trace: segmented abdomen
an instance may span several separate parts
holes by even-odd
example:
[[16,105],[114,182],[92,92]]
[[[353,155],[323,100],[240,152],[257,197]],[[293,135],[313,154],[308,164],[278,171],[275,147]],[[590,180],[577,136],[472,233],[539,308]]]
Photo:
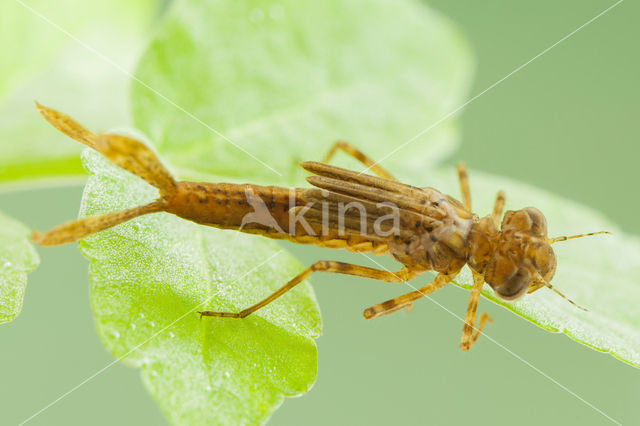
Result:
[[387,252],[387,247],[384,242],[373,240],[363,235],[354,235],[350,233],[339,233],[336,229],[328,228],[299,212],[296,207],[304,208],[309,204],[303,198],[304,189],[244,184],[179,182],[176,193],[170,201],[168,211],[180,217],[202,224],[224,229],[232,229],[277,239],[286,239],[297,243],[318,245],[323,247],[362,252],[369,250],[381,255]]

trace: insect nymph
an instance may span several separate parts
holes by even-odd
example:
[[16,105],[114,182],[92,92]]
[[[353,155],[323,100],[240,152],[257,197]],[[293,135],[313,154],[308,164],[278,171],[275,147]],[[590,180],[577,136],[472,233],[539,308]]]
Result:
[[476,314],[479,295],[484,283],[488,283],[500,299],[511,301],[546,286],[563,296],[549,284],[555,273],[556,260],[551,243],[598,233],[584,234],[568,237],[548,238],[546,220],[540,211],[532,207],[506,212],[502,219],[505,197],[499,191],[492,213],[482,218],[473,214],[466,170],[462,165],[457,166],[463,202],[430,188],[420,188],[401,183],[377,164],[349,144],[337,141],[325,161],[340,149],[363,163],[378,176],[359,173],[318,162],[305,162],[300,165],[314,175],[307,179],[313,188],[288,188],[242,184],[183,182],[175,181],[153,152],[138,140],[112,134],[94,134],[67,116],[38,104],[39,111],[52,125],[70,137],[98,151],[114,163],[143,179],[159,190],[160,198],[146,205],[103,215],[83,218],[60,225],[45,233],[34,231],[32,239],[40,245],[56,245],[71,242],[148,213],[167,212],[203,225],[263,235],[267,237],[364,253],[389,254],[404,266],[395,272],[334,261],[319,261],[307,268],[266,298],[239,312],[202,311],[201,316],[243,318],[275,300],[314,272],[332,272],[397,283],[405,282],[427,271],[437,271],[435,279],[419,289],[367,308],[363,317],[370,319],[410,307],[412,303],[451,282],[466,264],[471,268],[473,280],[460,346],[467,351],[477,339],[489,316],[483,312],[476,327]]

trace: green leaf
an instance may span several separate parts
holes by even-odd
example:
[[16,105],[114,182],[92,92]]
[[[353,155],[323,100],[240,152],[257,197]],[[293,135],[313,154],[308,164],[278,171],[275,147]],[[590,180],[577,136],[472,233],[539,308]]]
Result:
[[30,230],[21,223],[7,216],[0,212],[0,324],[11,321],[21,312],[27,280],[27,274],[36,268],[39,263],[39,257],[29,240]]
[[[552,284],[575,302],[587,308],[589,312],[581,311],[548,289],[541,289],[516,302],[509,303],[498,300],[486,283],[482,296],[549,331],[564,333],[573,339],[599,351],[607,352],[629,364],[640,367],[640,313],[637,303],[640,298],[640,238],[626,234],[601,214],[587,207],[526,184],[471,170],[469,174],[475,213],[483,216],[491,212],[496,192],[501,189],[507,193],[507,209],[515,210],[530,206],[539,208],[546,216],[551,236],[571,235],[603,230],[610,231],[614,235],[601,235],[553,244],[558,264]],[[404,171],[404,175],[412,184],[433,186],[455,196],[459,194],[457,176],[452,166],[450,170],[441,170],[428,173],[426,179],[420,170]],[[457,278],[456,282],[467,289],[472,285],[471,273],[465,268],[466,272]],[[463,318],[465,306],[460,306],[459,315]],[[484,330],[490,335],[492,330],[490,325]]]
[[[0,132],[3,136],[0,140],[0,183],[47,178],[80,178],[84,176],[79,157],[81,150],[79,145],[54,132],[35,110],[34,99],[70,113],[87,125],[102,129],[125,125],[129,120],[127,100],[129,77],[123,70],[131,70],[141,50],[144,39],[156,14],[157,0],[101,0],[89,2],[66,0],[51,2],[44,0],[24,1],[25,7],[15,0],[0,3]],[[116,68],[99,55],[105,56],[123,69]],[[74,40],[53,25],[59,26],[78,40]],[[87,44],[95,53],[80,44]]]
[[[215,175],[280,183],[301,181],[303,174],[297,164],[301,160],[322,158],[333,141],[343,139],[359,145],[375,158],[379,158],[458,106],[467,88],[472,69],[465,41],[448,21],[417,1],[295,1],[214,1],[183,0],[175,3],[169,18],[142,58],[136,74],[138,78],[160,93],[163,97],[140,85],[131,86],[135,126],[144,131],[163,154],[170,155],[172,164],[181,169]],[[447,120],[413,144],[413,152],[404,150],[389,158],[389,164],[400,167],[417,162],[415,152],[420,152],[419,165],[423,167],[435,164],[454,150],[458,142],[456,122]],[[231,141],[225,140],[206,126],[213,128]]]
[[[258,237],[200,226],[165,213],[141,217],[83,240],[79,247],[90,261],[91,301],[99,336],[113,355],[131,365],[142,368],[143,381],[173,424],[252,424],[264,422],[284,398],[306,392],[315,381],[317,369],[317,352],[314,339],[320,335],[321,321],[313,291],[307,283],[299,285],[280,299],[245,319],[200,318],[196,311],[205,310],[237,311],[271,293],[301,271],[300,264],[271,241]],[[155,198],[156,191],[137,178],[110,164],[96,152],[87,151],[83,162],[91,174],[83,198],[81,215],[92,215],[124,209]]]

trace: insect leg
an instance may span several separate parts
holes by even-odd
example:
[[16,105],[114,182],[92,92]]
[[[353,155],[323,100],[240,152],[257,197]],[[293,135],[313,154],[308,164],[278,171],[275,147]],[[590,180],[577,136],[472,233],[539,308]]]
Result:
[[468,351],[478,338],[484,326],[485,322],[492,321],[491,317],[486,313],[483,313],[480,317],[477,328],[474,328],[476,317],[477,306],[481,290],[484,283],[484,276],[473,271],[473,277],[474,283],[471,292],[468,304],[462,333],[460,346],[463,351]]
[[336,141],[332,146],[330,150],[323,160],[326,164],[334,156],[338,149],[339,149],[361,162],[377,175],[383,178],[396,181],[397,179],[377,163],[352,145],[347,142],[341,141]]
[[433,281],[417,290],[411,292],[372,306],[366,309],[363,314],[366,319],[370,319],[385,315],[387,315],[402,309],[408,309],[413,302],[441,288],[452,280],[455,276],[455,274],[448,275],[439,273]]
[[462,163],[458,163],[456,168],[457,170],[461,192],[463,204],[466,209],[471,212],[472,211],[471,196],[470,192],[468,176],[466,166]]
[[497,229],[500,224],[500,219],[502,215],[505,203],[505,193],[502,191],[498,191],[495,202],[492,214],[492,219]]
[[305,279],[314,272],[325,272],[345,274],[374,279],[393,283],[407,281],[420,273],[405,267],[396,272],[391,272],[347,263],[332,261],[319,261],[310,266],[273,293],[259,302],[237,313],[208,311],[200,312],[201,316],[209,316],[235,318],[243,318],[270,303],[294,287]]

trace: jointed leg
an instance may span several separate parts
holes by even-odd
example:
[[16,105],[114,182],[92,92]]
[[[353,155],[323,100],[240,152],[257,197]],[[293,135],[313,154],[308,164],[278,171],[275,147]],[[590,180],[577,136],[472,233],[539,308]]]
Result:
[[471,197],[468,178],[466,167],[462,162],[457,165],[457,169],[462,197],[463,204],[466,209],[471,212],[472,210]]
[[497,194],[492,214],[492,219],[496,227],[499,227],[500,223],[500,219],[502,215],[505,203],[505,194],[503,191],[499,191]]
[[480,274],[473,272],[473,277],[474,283],[471,292],[467,308],[460,346],[463,351],[468,351],[478,338],[484,326],[486,321],[491,322],[491,318],[487,313],[483,313],[480,317],[477,328],[474,329],[477,307],[480,294],[484,281],[484,277]]
[[396,180],[394,177],[377,163],[352,145],[347,142],[341,141],[336,141],[333,145],[328,153],[323,160],[326,164],[333,157],[338,149],[342,150],[362,163],[370,169],[375,174],[383,178],[391,180]]
[[310,266],[279,289],[261,301],[237,313],[225,312],[216,312],[208,311],[200,312],[201,316],[210,316],[234,318],[243,318],[270,303],[294,287],[305,279],[314,272],[325,272],[338,273],[368,278],[394,283],[407,281],[420,273],[413,271],[405,267],[396,272],[385,271],[347,263],[332,261],[319,261]]
[[364,311],[363,315],[366,319],[370,319],[385,315],[387,315],[402,309],[408,309],[414,301],[419,299],[441,288],[452,280],[455,276],[455,274],[447,275],[439,273],[433,281],[417,290],[411,292],[378,304],[371,306]]

